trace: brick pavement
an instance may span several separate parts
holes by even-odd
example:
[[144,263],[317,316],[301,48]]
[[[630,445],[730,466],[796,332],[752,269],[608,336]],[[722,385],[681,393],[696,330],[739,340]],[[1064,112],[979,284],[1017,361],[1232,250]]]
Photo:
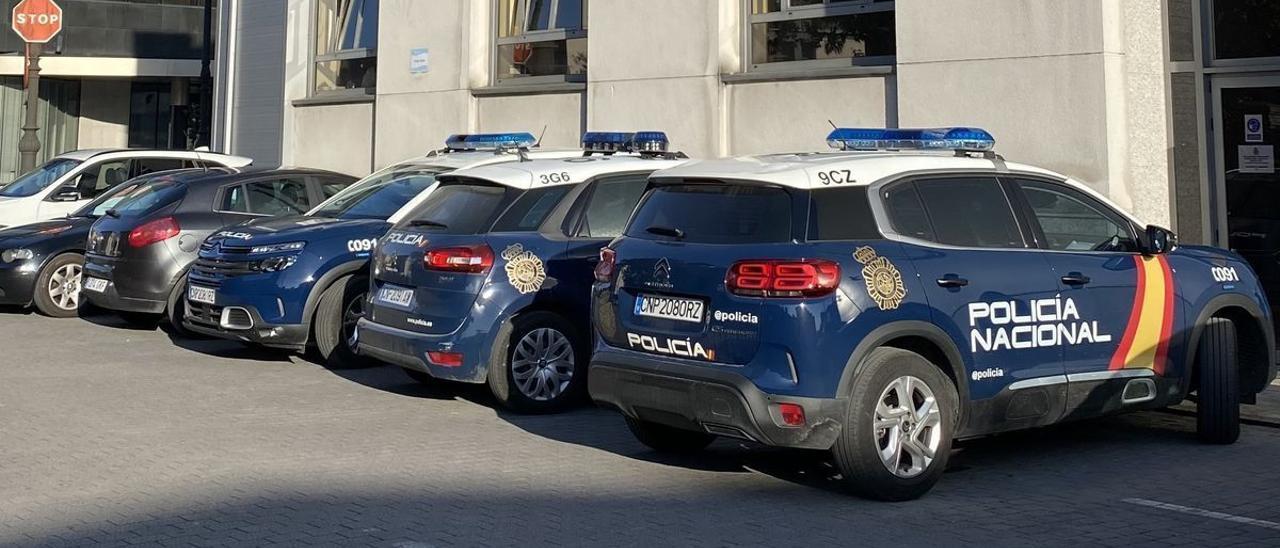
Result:
[[[558,416],[524,417],[498,412],[481,387],[420,387],[390,367],[331,371],[282,353],[259,351],[220,341],[172,341],[164,332],[124,330],[107,318],[59,320],[3,312],[0,329],[10,350],[0,353],[0,543],[7,545],[364,545],[403,547],[497,544],[548,545],[957,545],[1278,545],[1280,530],[1265,526],[1280,519],[1280,430],[1246,425],[1241,443],[1223,448],[1195,444],[1192,418],[1164,413],[1145,413],[963,443],[938,489],[921,501],[887,505],[851,498],[833,490],[831,464],[823,454],[777,450],[725,441],[695,458],[664,458],[635,443],[616,415],[592,408]],[[1251,518],[1258,523],[1241,523],[1136,503],[1131,498]]]

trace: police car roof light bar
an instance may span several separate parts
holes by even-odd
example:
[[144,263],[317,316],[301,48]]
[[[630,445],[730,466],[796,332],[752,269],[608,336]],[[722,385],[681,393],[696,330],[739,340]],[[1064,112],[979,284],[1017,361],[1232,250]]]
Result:
[[964,152],[991,152],[995,144],[995,138],[988,132],[980,128],[956,127],[951,128],[898,129],[888,128],[837,128],[830,133],[827,138],[828,145],[832,148],[843,150],[950,150]]
[[643,154],[663,154],[668,152],[669,148],[669,140],[665,132],[657,131],[637,131],[632,138],[632,147],[634,151]]
[[631,144],[634,133],[628,132],[587,132],[583,134],[581,142],[584,152],[591,153],[602,153],[609,154],[619,152],[627,152],[631,150]]
[[498,150],[527,148],[534,145],[538,140],[530,133],[526,132],[516,132],[512,133],[460,134],[450,135],[446,140],[446,149],[451,151]]

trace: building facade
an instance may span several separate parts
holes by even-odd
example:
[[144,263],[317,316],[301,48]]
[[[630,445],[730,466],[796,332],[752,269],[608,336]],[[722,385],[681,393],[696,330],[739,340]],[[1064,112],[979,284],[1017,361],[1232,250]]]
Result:
[[[252,54],[255,63],[281,68],[282,78],[270,78],[269,124],[247,121],[251,142],[277,142],[282,162],[361,174],[429,150],[453,132],[519,130],[540,133],[545,146],[574,146],[583,130],[659,129],[670,133],[675,146],[696,157],[822,149],[829,126],[981,126],[994,133],[1003,156],[1066,173],[1094,187],[1150,223],[1171,226],[1185,242],[1237,247],[1239,234],[1257,238],[1268,252],[1280,251],[1280,236],[1245,226],[1280,201],[1273,151],[1280,124],[1280,3],[1269,0],[380,0],[287,0],[254,21],[277,20],[276,58]],[[254,154],[229,142],[231,152]],[[235,66],[246,55],[227,57]],[[246,82],[240,95],[258,85]]]
[[[58,0],[64,12],[65,25],[62,33],[45,46],[41,60],[40,119],[41,161],[67,150],[109,147],[187,148],[187,109],[198,99],[204,0]],[[13,179],[20,163],[17,145],[24,117],[23,102],[24,42],[9,30],[9,17],[17,0],[0,0],[6,25],[0,36],[0,184]]]

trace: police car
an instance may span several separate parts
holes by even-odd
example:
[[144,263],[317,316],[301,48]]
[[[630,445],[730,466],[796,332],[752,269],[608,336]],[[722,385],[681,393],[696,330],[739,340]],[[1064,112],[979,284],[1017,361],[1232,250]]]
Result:
[[827,139],[839,152],[770,155],[694,162],[655,173],[623,236],[601,251],[592,298],[596,342],[589,372],[589,393],[597,402],[620,409],[638,440],[657,450],[696,451],[720,435],[772,445],[832,451],[844,481],[856,492],[876,499],[901,500],[920,496],[937,483],[954,440],[1130,410],[1168,406],[1190,397],[1198,401],[1199,437],[1211,443],[1232,443],[1238,436],[1238,403],[1251,401],[1276,375],[1271,312],[1252,270],[1237,255],[1220,249],[1178,245],[1169,230],[1143,224],[1079,182],[1047,170],[1003,161],[987,131],[946,127],[935,130],[838,129]]
[[545,412],[559,409],[582,394],[589,347],[588,294],[599,249],[620,234],[652,171],[679,165],[686,156],[667,152],[667,137],[660,132],[616,133],[591,132],[583,136],[584,153],[578,158],[519,162],[462,170],[441,177],[440,187],[402,219],[377,245],[369,314],[358,322],[358,353],[402,366],[413,379],[429,382],[435,379],[488,384],[499,402],[521,412]]
[[391,166],[335,194],[305,215],[255,221],[215,233],[204,242],[189,277],[184,327],[196,333],[301,351],[312,341],[323,359],[342,364],[353,360],[350,342],[355,319],[363,314],[370,257],[378,239],[432,190],[437,176],[457,169],[526,159],[581,156],[580,150],[530,150],[536,139],[529,133],[452,135],[444,148],[421,157]]

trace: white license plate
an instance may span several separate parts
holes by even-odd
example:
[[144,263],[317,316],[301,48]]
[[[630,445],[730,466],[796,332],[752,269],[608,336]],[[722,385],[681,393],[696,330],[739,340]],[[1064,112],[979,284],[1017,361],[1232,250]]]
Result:
[[703,322],[704,304],[701,300],[663,297],[648,295],[639,295],[636,300],[634,310],[635,315],[668,319],[696,323]]
[[216,292],[213,288],[208,288],[191,285],[188,289],[188,297],[191,301],[206,304],[214,304],[216,299]]
[[104,279],[94,278],[86,278],[83,284],[83,289],[88,291],[99,292],[103,292],[106,288],[108,284],[108,281]]
[[379,301],[403,307],[408,307],[413,300],[414,290],[409,288],[383,287],[378,291],[377,298]]

